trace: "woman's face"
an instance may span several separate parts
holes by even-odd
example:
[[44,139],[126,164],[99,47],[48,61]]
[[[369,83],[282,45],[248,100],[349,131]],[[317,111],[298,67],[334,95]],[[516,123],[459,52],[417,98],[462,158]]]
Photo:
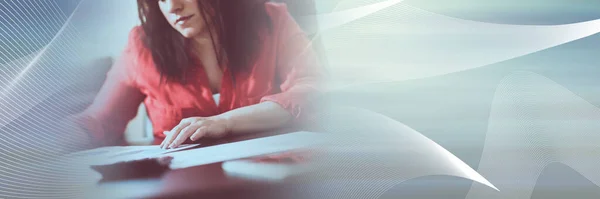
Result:
[[161,11],[171,26],[185,37],[188,38],[192,38],[196,36],[205,31],[206,27],[206,23],[201,14],[198,5],[198,0],[159,0],[158,3]]

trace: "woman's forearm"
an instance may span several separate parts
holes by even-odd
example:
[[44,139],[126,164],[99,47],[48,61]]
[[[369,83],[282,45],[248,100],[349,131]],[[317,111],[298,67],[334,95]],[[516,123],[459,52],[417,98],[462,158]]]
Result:
[[229,129],[231,134],[236,134],[269,130],[281,127],[287,124],[291,121],[293,116],[281,106],[274,102],[267,101],[255,105],[243,107],[224,113],[218,116],[229,121]]

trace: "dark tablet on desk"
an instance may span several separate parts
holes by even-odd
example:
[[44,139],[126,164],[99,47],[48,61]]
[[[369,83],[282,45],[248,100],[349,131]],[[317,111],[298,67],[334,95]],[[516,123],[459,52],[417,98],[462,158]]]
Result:
[[98,172],[102,175],[102,179],[100,182],[105,182],[120,181],[129,180],[144,179],[159,178],[165,173],[170,170],[169,166],[172,159],[172,157],[168,157],[152,158],[130,161],[126,161],[107,165],[97,165],[91,166],[92,169]]

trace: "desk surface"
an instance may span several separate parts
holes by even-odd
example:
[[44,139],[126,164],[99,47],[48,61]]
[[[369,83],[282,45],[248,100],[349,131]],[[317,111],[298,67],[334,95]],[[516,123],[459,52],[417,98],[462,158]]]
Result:
[[[93,193],[94,197],[103,198],[112,197],[135,198],[196,198],[200,197],[219,198],[270,198],[272,195],[274,199],[282,197],[275,197],[274,187],[283,186],[285,182],[275,182],[261,181],[244,178],[229,176],[225,173],[221,167],[221,163],[212,164],[170,171],[159,179],[143,181],[131,181],[115,182],[100,184]],[[96,194],[103,193],[100,195]]]
[[[104,198],[110,197],[137,198],[196,198],[200,197],[221,198],[280,198],[281,188],[286,185],[284,181],[277,182],[232,176],[225,173],[221,166],[222,162],[211,164],[169,171],[160,178],[141,181],[125,181],[105,183],[100,183],[91,193],[93,197]],[[285,130],[287,131],[268,132],[227,138],[220,140],[207,141],[200,144],[204,147],[270,136],[282,134],[293,131]]]

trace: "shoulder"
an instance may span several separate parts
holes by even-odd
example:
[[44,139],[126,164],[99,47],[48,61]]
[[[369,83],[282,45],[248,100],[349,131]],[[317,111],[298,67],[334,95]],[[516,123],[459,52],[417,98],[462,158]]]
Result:
[[140,26],[136,26],[131,29],[128,38],[127,45],[123,54],[123,56],[130,60],[130,67],[138,68],[144,66],[151,64],[152,57],[151,59],[151,53],[144,43],[145,34],[143,28]]
[[129,81],[133,83],[137,80],[142,73],[139,72],[143,71],[147,71],[146,67],[150,66],[153,62],[152,63],[151,53],[146,47],[143,40],[144,36],[144,32],[142,26],[134,26],[130,31],[128,37],[127,43],[124,49],[117,60],[112,69],[113,73],[123,73],[119,76],[122,76]]
[[283,14],[288,13],[287,5],[285,3],[267,2],[265,4],[265,8],[267,12],[269,15],[278,14]]
[[306,35],[305,28],[310,28],[310,26],[304,26],[299,24],[289,12],[288,7],[285,3],[281,3],[267,2],[265,5],[265,9],[267,14],[270,18],[273,25],[273,29],[275,32],[275,34],[286,35],[297,35],[301,33]]
[[127,50],[137,51],[140,52],[146,48],[144,44],[144,38],[145,36],[143,28],[140,26],[136,26],[131,29],[129,33],[128,38],[126,49]]
[[275,24],[281,23],[291,19],[291,17],[289,13],[287,5],[284,3],[269,2],[265,3],[265,10],[267,14],[272,20]]

